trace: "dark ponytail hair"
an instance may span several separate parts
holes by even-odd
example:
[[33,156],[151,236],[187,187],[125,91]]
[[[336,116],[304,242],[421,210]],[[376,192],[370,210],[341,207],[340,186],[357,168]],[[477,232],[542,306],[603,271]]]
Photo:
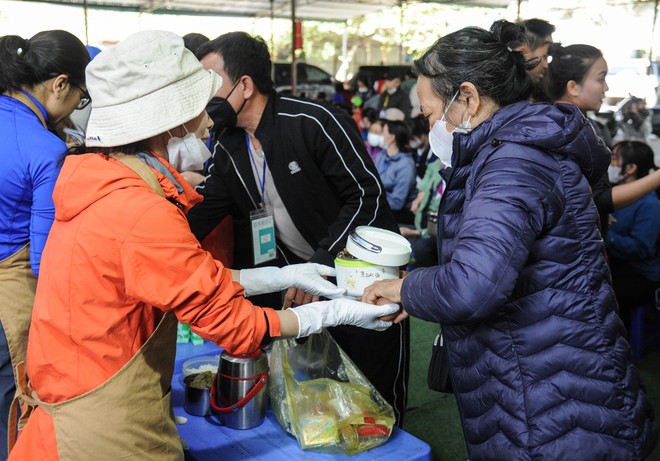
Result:
[[25,39],[14,35],[0,37],[0,93],[11,91],[17,91],[24,87],[28,88],[62,74],[67,74],[73,83],[79,86],[85,84],[85,69],[90,60],[89,54],[83,43],[71,33],[60,30],[41,31],[29,39]]
[[572,80],[579,84],[581,84],[592,65],[603,56],[601,51],[593,46],[582,44],[572,45],[564,47],[557,43],[550,46],[549,53],[553,57],[548,66],[547,89],[547,93],[551,101],[555,102],[562,98],[566,90],[568,82]]
[[446,104],[459,89],[462,82],[470,82],[475,85],[480,95],[490,98],[501,106],[528,99],[534,86],[526,70],[532,68],[534,64],[526,63],[522,53],[513,50],[508,44],[515,41],[523,41],[524,29],[506,21],[495,22],[490,31],[475,27],[468,27],[440,38],[419,58],[413,63],[417,73],[432,80],[432,89]]

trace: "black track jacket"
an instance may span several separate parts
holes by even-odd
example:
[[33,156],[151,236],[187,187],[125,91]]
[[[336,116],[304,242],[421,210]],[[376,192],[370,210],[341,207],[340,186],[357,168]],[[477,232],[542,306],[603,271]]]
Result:
[[[269,98],[255,135],[261,144],[278,192],[297,229],[315,251],[310,261],[333,266],[334,258],[345,246],[349,233],[357,226],[370,225],[398,232],[398,228],[386,199],[386,194],[376,169],[367,152],[354,121],[343,111],[306,100],[272,93]],[[226,131],[213,145],[213,162],[206,180],[196,188],[204,197],[204,201],[189,212],[188,217],[193,232],[200,241],[227,215],[234,216],[234,269],[247,268],[253,265],[249,218],[250,211],[257,209],[261,196],[254,179],[244,129],[234,128]],[[278,244],[278,254],[288,254],[282,244]]]

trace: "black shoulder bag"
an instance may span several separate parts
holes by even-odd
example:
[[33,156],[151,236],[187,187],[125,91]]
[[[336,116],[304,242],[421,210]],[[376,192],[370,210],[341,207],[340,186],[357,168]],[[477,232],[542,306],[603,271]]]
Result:
[[428,387],[432,390],[445,393],[453,393],[450,370],[450,365],[447,351],[444,345],[442,331],[441,327],[438,333],[434,340],[427,378]]

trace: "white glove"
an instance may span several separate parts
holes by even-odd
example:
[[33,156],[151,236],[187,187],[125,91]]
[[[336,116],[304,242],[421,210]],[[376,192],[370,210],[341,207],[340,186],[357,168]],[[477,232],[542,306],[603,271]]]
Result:
[[340,298],[327,301],[315,302],[300,306],[291,309],[297,316],[299,324],[298,338],[321,332],[322,328],[340,325],[351,325],[381,331],[390,327],[392,322],[377,319],[381,317],[390,315],[399,311],[399,304],[372,305],[346,298]]
[[314,263],[305,263],[286,266],[282,268],[270,267],[240,270],[240,283],[245,287],[245,296],[249,296],[280,291],[291,287],[301,289],[312,294],[332,298],[341,296],[346,292],[321,276],[335,276],[335,268]]

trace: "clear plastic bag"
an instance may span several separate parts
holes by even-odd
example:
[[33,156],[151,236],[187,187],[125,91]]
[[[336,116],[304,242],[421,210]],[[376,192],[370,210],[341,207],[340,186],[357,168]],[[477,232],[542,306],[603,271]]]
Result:
[[364,451],[384,443],[390,436],[395,420],[393,409],[383,398],[341,349],[325,329],[321,334],[298,340],[291,339],[279,340],[273,344],[270,360],[270,374],[269,391],[274,412],[281,425],[296,438],[301,448],[323,452],[353,454]]

